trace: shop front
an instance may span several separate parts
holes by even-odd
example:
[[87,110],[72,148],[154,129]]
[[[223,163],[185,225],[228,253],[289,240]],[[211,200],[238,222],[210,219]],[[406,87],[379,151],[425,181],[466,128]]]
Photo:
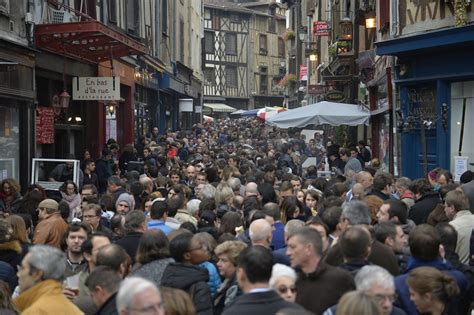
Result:
[[7,42],[0,41],[0,181],[8,177],[12,177],[19,181],[23,188],[27,187],[30,168],[29,162],[32,156],[34,141],[34,103],[35,99],[34,84],[34,78],[35,56],[33,51],[27,48]]
[[[472,59],[472,51],[474,47],[474,24],[465,27],[452,28],[376,43],[377,54],[383,56],[389,55],[397,57],[394,82],[397,89],[399,100],[397,107],[396,125],[401,141],[401,175],[416,178],[425,176],[428,171],[436,167],[443,167],[453,172],[471,169],[474,156],[472,141],[469,137],[473,129],[474,100],[473,96],[474,66]],[[455,168],[455,156],[466,156],[468,161],[461,168]]]

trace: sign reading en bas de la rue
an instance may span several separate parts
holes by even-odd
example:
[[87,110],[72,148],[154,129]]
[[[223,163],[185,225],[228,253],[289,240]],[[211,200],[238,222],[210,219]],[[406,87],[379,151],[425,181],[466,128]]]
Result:
[[120,100],[120,77],[73,77],[73,100]]

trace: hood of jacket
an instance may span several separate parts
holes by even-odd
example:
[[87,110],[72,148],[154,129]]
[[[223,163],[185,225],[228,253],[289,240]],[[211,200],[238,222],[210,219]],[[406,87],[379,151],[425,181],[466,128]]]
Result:
[[184,264],[180,263],[170,263],[165,270],[162,280],[161,286],[167,286],[186,290],[187,289],[194,284],[200,281],[207,282],[209,278],[208,271],[204,269],[197,266]]

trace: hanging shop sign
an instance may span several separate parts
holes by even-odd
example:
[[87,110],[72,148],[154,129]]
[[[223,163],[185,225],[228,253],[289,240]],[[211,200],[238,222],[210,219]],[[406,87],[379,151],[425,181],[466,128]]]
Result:
[[313,34],[316,36],[329,36],[331,30],[329,24],[325,21],[317,21],[313,22]]
[[120,100],[120,77],[73,77],[73,100]]
[[335,90],[331,91],[329,91],[325,96],[325,100],[331,102],[341,102],[345,101],[346,96],[345,95],[343,92]]
[[307,65],[300,65],[300,81],[307,81],[308,75],[308,69]]

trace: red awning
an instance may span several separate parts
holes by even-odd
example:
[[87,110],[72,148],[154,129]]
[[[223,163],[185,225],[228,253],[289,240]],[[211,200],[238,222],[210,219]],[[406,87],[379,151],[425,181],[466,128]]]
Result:
[[36,44],[37,48],[90,63],[99,63],[114,58],[130,55],[142,55],[148,53],[145,45],[136,40],[105,25],[98,21],[87,21],[82,22],[55,24],[40,24],[35,26]]

